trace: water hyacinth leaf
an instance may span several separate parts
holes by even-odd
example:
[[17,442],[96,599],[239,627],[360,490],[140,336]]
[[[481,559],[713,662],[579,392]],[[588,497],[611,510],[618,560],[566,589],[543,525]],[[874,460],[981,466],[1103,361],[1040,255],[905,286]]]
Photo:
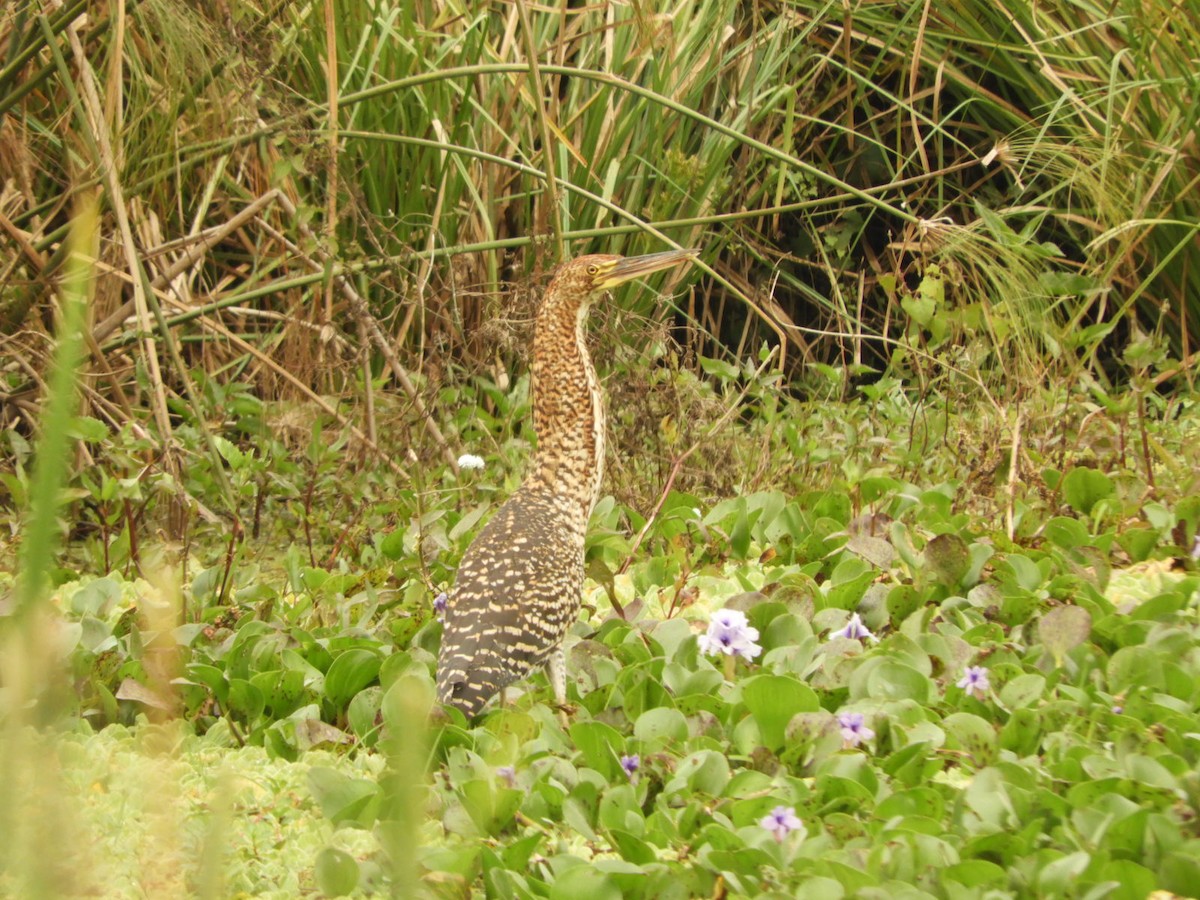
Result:
[[790,676],[776,675],[760,675],[746,680],[741,686],[741,698],[757,723],[765,747],[773,751],[778,750],[783,744],[788,724],[797,713],[814,712],[820,709],[820,702],[812,689]]
[[499,834],[510,822],[524,799],[524,792],[504,786],[498,779],[492,778],[466,780],[460,787],[463,805],[477,827],[485,834],[492,836]]
[[262,692],[266,709],[273,718],[282,718],[291,714],[305,700],[304,678],[301,672],[292,670],[284,671],[277,671],[258,673],[250,679],[251,683]]
[[616,828],[609,828],[607,834],[614,847],[623,859],[636,865],[644,866],[656,861],[657,855],[653,847],[645,841],[629,832]]
[[204,685],[212,694],[219,704],[226,705],[229,686],[223,671],[215,666],[197,663],[190,663],[187,668],[188,677],[196,683]]
[[942,725],[947,737],[947,748],[961,750],[968,754],[976,767],[981,768],[991,765],[995,760],[998,752],[996,731],[992,725],[978,716],[968,713],[952,713],[943,720]]
[[877,817],[882,820],[886,820],[897,817],[905,818],[916,817],[926,820],[938,820],[945,810],[945,799],[939,791],[926,787],[919,787],[893,793],[879,803],[875,811]]
[[377,686],[365,689],[357,694],[350,702],[347,713],[347,719],[352,730],[357,737],[362,740],[375,733],[381,724],[381,708],[384,690]]
[[714,750],[701,750],[689,755],[677,766],[675,776],[666,786],[667,794],[697,792],[711,796],[720,796],[730,779],[730,765],[725,755]]
[[969,548],[960,536],[952,533],[943,533],[931,539],[924,549],[924,558],[927,570],[937,582],[952,588],[958,585],[970,566],[971,561]]
[[1000,620],[1005,624],[1012,627],[1028,620],[1039,604],[1039,600],[1036,594],[1025,590],[1010,590],[1005,593],[1000,605]]
[[1061,606],[1050,610],[1041,617],[1038,623],[1038,637],[1045,648],[1053,656],[1056,666],[1061,666],[1065,655],[1072,649],[1087,640],[1091,631],[1092,621],[1090,613],[1081,607],[1075,606]]
[[796,714],[788,724],[784,746],[779,752],[780,760],[790,767],[803,767],[808,771],[842,749],[843,740],[837,718],[823,710],[818,712]]
[[308,772],[309,789],[327,819],[336,825],[343,822],[359,822],[370,805],[379,801],[379,786],[377,782],[352,777],[329,767],[316,766]]
[[1029,708],[1016,708],[1000,731],[999,739],[1001,747],[1019,756],[1027,756],[1035,754],[1038,750],[1041,736],[1041,722],[1037,711]]
[[1050,519],[1043,528],[1043,535],[1048,542],[1064,550],[1069,550],[1089,545],[1092,539],[1085,525],[1077,519],[1059,516]]
[[1106,670],[1110,693],[1117,694],[1137,688],[1149,690],[1161,690],[1165,684],[1162,662],[1158,654],[1149,648],[1141,645],[1123,647],[1115,652],[1109,659]]
[[678,710],[665,707],[658,707],[647,710],[638,717],[634,724],[634,737],[652,747],[657,748],[686,740],[688,736],[688,727],[686,718]]
[[325,699],[336,709],[341,709],[361,690],[373,682],[378,676],[382,661],[378,654],[362,648],[356,648],[345,651],[336,657],[326,674],[324,687]]
[[1156,529],[1140,527],[1128,529],[1117,536],[1117,542],[1134,563],[1143,562],[1149,558],[1159,543],[1159,534]]
[[851,700],[871,699],[876,700],[912,700],[923,704],[928,702],[932,691],[932,683],[930,677],[907,664],[893,659],[877,657],[860,666],[851,677],[849,686]]
[[577,749],[581,752],[585,764],[611,781],[619,775],[623,775],[618,759],[624,750],[624,739],[619,732],[610,726],[601,722],[575,722],[569,729],[570,736]]
[[1020,824],[1008,794],[1008,786],[1000,772],[996,768],[985,767],[976,772],[967,784],[963,796],[966,805],[979,819],[979,826],[985,831],[1011,830]]
[[793,613],[786,613],[775,617],[761,629],[761,644],[767,652],[776,648],[789,648],[796,647],[812,636],[812,628],[807,620]]
[[580,863],[560,873],[551,885],[549,895],[550,900],[622,900],[622,890],[612,878],[598,869],[585,864]]
[[228,704],[232,711],[252,723],[260,717],[265,707],[265,700],[261,690],[246,679],[236,678],[229,681],[228,698]]
[[1084,516],[1090,515],[1093,509],[1098,502],[1113,495],[1115,491],[1113,483],[1107,475],[1095,469],[1084,467],[1075,467],[1062,480],[1063,497],[1072,508]]
[[621,896],[632,900],[649,895],[643,893],[646,883],[646,874],[642,867],[625,860],[608,857],[601,857],[592,862],[596,869],[609,877],[621,892]]
[[335,847],[326,847],[318,853],[315,863],[314,872],[319,890],[327,897],[337,897],[346,896],[353,892],[358,885],[360,874],[358,862],[348,853]]
[[1006,885],[1008,880],[1008,875],[1002,867],[992,862],[981,859],[968,859],[945,868],[941,873],[944,880],[955,882],[969,888],[976,888],[992,886],[1002,887]]
[[860,532],[856,532],[851,535],[846,544],[847,549],[880,570],[889,570],[896,557],[896,551],[890,542],[884,538]]
[[898,628],[902,622],[919,609],[923,601],[920,593],[912,585],[900,584],[892,588],[888,592],[886,600],[886,607],[893,626]]
[[598,824],[606,830],[615,828],[635,832],[644,831],[644,817],[638,804],[633,785],[627,783],[615,786],[604,792],[599,804],[597,818]]
[[1082,850],[1059,857],[1042,867],[1037,876],[1036,883],[1039,892],[1042,896],[1066,893],[1088,867],[1091,861],[1090,855]]
[[502,849],[501,854],[504,865],[511,869],[522,870],[528,868],[530,859],[533,855],[545,841],[545,834],[535,833],[525,837],[515,840]]
[[1157,876],[1151,870],[1128,859],[1110,859],[1102,868],[1099,876],[1100,880],[1115,883],[1121,886],[1116,892],[1109,895],[1117,900],[1142,900],[1153,896],[1158,885]]

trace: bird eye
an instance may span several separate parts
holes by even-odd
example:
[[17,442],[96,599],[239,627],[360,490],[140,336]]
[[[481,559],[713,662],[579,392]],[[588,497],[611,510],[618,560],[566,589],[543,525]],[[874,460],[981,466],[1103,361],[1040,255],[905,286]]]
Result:
[[599,267],[594,264],[589,264],[586,270],[588,275],[592,275],[593,276],[599,273]]

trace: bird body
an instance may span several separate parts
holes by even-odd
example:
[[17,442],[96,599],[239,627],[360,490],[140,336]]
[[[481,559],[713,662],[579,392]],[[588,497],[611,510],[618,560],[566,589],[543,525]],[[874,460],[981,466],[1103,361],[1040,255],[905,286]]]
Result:
[[580,611],[586,528],[600,491],[603,471],[605,416],[600,387],[586,347],[586,315],[591,304],[604,290],[629,280],[694,258],[694,251],[673,251],[631,258],[609,255],[584,256],[558,266],[536,316],[532,366],[533,419],[539,440],[531,468],[520,488],[504,503],[465,552],[447,607],[438,664],[437,687],[439,700],[474,716],[494,694],[540,665],[546,665],[556,700],[565,703],[565,666],[561,644]]

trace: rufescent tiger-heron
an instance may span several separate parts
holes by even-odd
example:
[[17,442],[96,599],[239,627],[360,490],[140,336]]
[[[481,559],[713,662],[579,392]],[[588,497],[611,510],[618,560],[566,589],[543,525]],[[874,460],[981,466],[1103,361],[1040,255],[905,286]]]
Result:
[[491,697],[541,664],[545,665],[556,703],[566,703],[566,676],[563,640],[580,613],[586,527],[600,491],[604,460],[605,414],[600,387],[586,346],[585,327],[589,307],[603,292],[630,280],[695,259],[697,250],[679,250],[626,258],[614,255],[586,255],[560,265],[546,290],[536,316],[532,360],[532,406],[537,445],[530,471],[517,491],[501,506],[464,554],[446,610],[437,674],[438,700],[474,717]]

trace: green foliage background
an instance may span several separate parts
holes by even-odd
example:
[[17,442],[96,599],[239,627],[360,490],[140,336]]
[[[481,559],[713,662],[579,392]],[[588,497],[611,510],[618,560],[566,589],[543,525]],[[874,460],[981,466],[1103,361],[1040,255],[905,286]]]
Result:
[[[1195,370],[1199,33],[1184,1],[1085,4],[695,3],[676,6],[422,3],[71,3],[16,2],[0,15],[0,494],[6,524],[0,590],[0,893],[21,897],[302,895],[1136,897],[1200,885],[1200,650]],[[478,722],[428,714],[439,627],[431,608],[479,526],[519,481],[531,442],[524,354],[538,287],[564,253],[656,251],[671,243],[702,248],[699,266],[625,291],[595,317],[593,342],[612,410],[607,488],[589,532],[587,607],[570,640],[572,717],[561,723],[540,679]],[[710,613],[725,606],[746,610],[766,652],[752,663],[704,658],[695,641]],[[794,808],[804,827],[778,842],[759,822],[777,806]],[[844,739],[837,716],[859,712],[875,734],[860,746]],[[978,697],[958,687],[967,666],[983,666],[991,683]],[[835,636],[856,612],[878,640]],[[457,470],[462,451],[485,457],[483,473]]]

